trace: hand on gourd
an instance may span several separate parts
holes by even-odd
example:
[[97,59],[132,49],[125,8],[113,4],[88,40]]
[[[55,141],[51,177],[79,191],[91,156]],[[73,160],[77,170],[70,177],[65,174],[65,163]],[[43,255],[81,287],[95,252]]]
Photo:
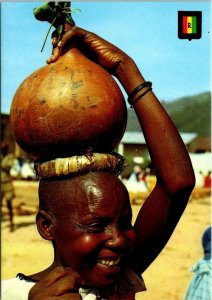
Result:
[[65,54],[71,47],[75,46],[83,52],[85,56],[92,60],[100,65],[112,74],[116,76],[121,69],[124,63],[131,62],[131,58],[125,53],[117,47],[102,38],[94,33],[90,32],[75,26],[63,34],[62,38],[58,45],[60,51],[60,55]]

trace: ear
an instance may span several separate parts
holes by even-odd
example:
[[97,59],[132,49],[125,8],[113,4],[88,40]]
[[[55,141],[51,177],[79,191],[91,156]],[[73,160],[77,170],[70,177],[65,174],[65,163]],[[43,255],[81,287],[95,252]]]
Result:
[[40,209],[36,216],[36,222],[38,231],[42,238],[48,240],[53,240],[54,238],[54,231],[53,218],[46,212]]

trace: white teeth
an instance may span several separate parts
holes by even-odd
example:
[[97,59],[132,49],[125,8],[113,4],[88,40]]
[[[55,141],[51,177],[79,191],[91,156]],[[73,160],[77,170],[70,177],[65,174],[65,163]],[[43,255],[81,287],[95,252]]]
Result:
[[99,259],[98,262],[99,263],[103,265],[109,266],[113,266],[117,265],[120,261],[120,258],[116,258],[118,259]]

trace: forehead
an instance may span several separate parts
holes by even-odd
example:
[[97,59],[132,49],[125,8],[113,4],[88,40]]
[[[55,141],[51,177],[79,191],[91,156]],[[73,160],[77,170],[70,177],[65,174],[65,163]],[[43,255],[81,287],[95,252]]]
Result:
[[72,201],[72,212],[74,212],[78,215],[83,215],[87,213],[104,214],[119,214],[123,211],[130,207],[129,198],[128,192],[122,182],[114,175],[106,172],[104,173],[89,174],[86,176],[81,176],[72,181],[70,185],[66,185],[66,193],[65,191],[66,202]]

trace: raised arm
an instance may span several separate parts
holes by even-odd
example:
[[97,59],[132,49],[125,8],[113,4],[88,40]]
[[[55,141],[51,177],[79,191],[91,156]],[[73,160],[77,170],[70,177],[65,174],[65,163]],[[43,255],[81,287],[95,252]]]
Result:
[[[169,239],[185,208],[194,185],[195,181],[193,170],[188,153],[175,126],[162,106],[152,91],[149,91],[135,103],[134,108],[141,126],[156,174],[157,182],[155,187],[140,210],[134,226],[136,232],[137,240],[135,251],[132,256],[132,263],[135,269],[138,273],[142,273],[158,255]],[[127,77],[123,76],[122,82],[130,80],[129,85],[134,88],[145,80],[134,65],[128,68]],[[132,101],[139,98],[139,95],[143,94],[149,87],[145,87],[133,97]],[[137,74],[132,82],[133,74]]]
[[[149,84],[130,97],[143,132],[156,174],[157,180],[156,186],[146,200],[139,213],[134,227],[136,232],[137,240],[135,249],[131,263],[137,273],[142,273],[151,263],[165,246],[181,216],[187,203],[195,182],[194,174],[188,153],[175,126],[159,101],[151,90]],[[64,35],[60,44],[61,55],[70,47],[71,43],[76,42],[78,47],[90,58],[109,71],[112,75],[116,76],[126,91],[128,95],[132,95],[132,91],[141,84],[146,81],[138,69],[135,63],[129,56],[113,45],[96,35],[83,29],[74,27]]]

